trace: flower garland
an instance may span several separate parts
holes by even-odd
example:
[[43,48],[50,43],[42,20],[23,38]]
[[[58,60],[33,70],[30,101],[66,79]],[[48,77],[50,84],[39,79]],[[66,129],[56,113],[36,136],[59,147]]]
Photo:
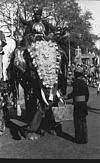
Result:
[[43,82],[43,85],[46,87],[50,87],[51,89],[54,85],[54,84],[58,82],[58,73],[60,68],[60,64],[61,58],[57,44],[55,42],[49,41],[48,42],[44,40],[45,41],[41,40],[43,41],[36,41],[36,43],[32,43],[31,47],[30,48],[30,53],[31,57],[33,60],[32,62],[33,64],[37,69],[38,74],[40,78]]

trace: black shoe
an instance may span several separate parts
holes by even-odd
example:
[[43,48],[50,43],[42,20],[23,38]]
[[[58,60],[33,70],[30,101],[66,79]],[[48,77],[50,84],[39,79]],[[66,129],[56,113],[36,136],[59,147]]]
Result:
[[78,144],[87,144],[89,142],[87,141],[82,141],[76,140],[74,141]]
[[82,140],[82,144],[87,144],[88,142],[88,140]]

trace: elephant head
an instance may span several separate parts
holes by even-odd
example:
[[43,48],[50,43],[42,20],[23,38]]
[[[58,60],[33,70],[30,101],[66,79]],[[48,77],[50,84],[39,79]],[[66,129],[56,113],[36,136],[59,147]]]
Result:
[[60,53],[58,45],[55,42],[42,40],[40,41],[36,41],[36,42],[31,44],[30,48],[27,50],[31,53],[30,54],[32,61],[33,66],[36,68],[39,78],[41,85],[41,94],[44,101],[46,105],[49,105],[49,102],[54,100],[55,96],[58,96],[59,99],[61,96],[58,90],[58,74],[61,73],[61,53]]

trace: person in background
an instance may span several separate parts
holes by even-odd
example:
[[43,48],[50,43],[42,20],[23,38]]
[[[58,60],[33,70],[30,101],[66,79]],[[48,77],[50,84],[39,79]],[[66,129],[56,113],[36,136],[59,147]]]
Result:
[[6,41],[4,33],[0,30],[0,80],[1,80],[3,76],[2,73],[3,75],[3,69],[2,62],[4,51],[3,53],[3,48],[6,44]]
[[75,142],[79,144],[83,144],[88,143],[88,134],[87,125],[86,116],[88,115],[88,111],[87,104],[89,97],[89,91],[88,87],[86,83],[86,79],[84,77],[84,73],[83,69],[79,64],[75,69],[74,73],[73,90],[70,94],[67,95],[67,99],[73,98],[74,109],[73,116],[74,120],[75,136]]
[[3,31],[0,30],[0,136],[4,133],[5,129],[4,116],[3,107],[4,101],[3,96],[1,91],[2,87],[1,89],[2,85],[1,87],[2,84],[1,84],[3,80],[3,57],[4,53],[3,48],[7,43],[6,42],[5,36],[3,32]]
[[100,93],[100,79],[97,84],[98,84],[97,89],[97,95],[99,95]]

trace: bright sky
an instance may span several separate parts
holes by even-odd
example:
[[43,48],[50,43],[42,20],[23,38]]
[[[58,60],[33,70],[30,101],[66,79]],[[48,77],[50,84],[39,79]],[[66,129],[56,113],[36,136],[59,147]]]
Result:
[[[96,35],[100,36],[100,0],[77,0],[77,1],[82,9],[83,11],[88,10],[92,12],[92,16],[94,20],[91,21],[92,26],[92,30],[93,32],[91,33],[98,34]],[[100,42],[99,40],[96,44],[97,48],[100,48]]]

